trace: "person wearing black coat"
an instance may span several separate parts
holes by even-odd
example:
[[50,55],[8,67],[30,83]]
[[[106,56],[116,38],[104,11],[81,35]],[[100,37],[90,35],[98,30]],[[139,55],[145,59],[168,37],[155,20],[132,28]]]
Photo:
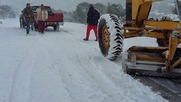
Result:
[[86,38],[83,39],[86,41],[90,40],[89,39],[90,32],[93,28],[95,35],[96,39],[94,40],[97,41],[98,40],[98,36],[97,32],[98,34],[97,27],[98,21],[100,17],[100,13],[94,8],[92,4],[89,5],[89,10],[87,14],[87,25]]
[[25,21],[26,25],[26,33],[29,34],[30,29],[30,25],[33,23],[34,19],[34,17],[32,9],[30,3],[27,3],[25,8],[24,8],[22,12],[23,14],[23,20]]

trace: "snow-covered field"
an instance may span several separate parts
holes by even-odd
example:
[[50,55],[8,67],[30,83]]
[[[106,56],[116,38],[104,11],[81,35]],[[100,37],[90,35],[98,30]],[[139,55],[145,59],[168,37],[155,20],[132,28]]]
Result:
[[[137,80],[134,79],[130,76],[124,73],[121,66],[121,61],[112,62],[104,58],[99,51],[98,42],[94,41],[95,38],[93,32],[91,32],[90,41],[86,42],[82,40],[85,36],[86,25],[81,24],[71,23],[65,22],[65,25],[61,27],[60,31],[55,31],[51,28],[47,29],[44,36],[34,31],[30,32],[29,36],[25,36],[25,29],[19,28],[19,24],[18,19],[7,19],[5,20],[1,20],[3,24],[0,24],[0,102],[168,102],[159,95],[159,92],[155,93],[151,91],[151,88],[145,86]],[[135,39],[129,39],[124,41],[124,49],[126,49],[132,45],[155,45],[155,39],[141,38]]]

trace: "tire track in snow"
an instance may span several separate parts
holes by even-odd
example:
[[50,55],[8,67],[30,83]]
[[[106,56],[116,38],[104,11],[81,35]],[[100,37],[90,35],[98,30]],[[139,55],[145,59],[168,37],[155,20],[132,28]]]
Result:
[[[50,42],[50,39],[46,39],[48,38],[44,39],[46,40],[46,44],[48,47],[47,46],[48,49],[47,50],[49,53],[50,58],[51,62],[49,63],[52,63],[52,68],[55,69],[59,74],[59,70],[57,66],[56,65],[56,61],[55,60],[57,59],[53,59],[57,57],[52,55],[56,54],[54,52],[56,51],[52,51],[56,49],[51,47],[53,46],[51,45],[55,45],[53,43],[55,42]],[[64,101],[69,102],[74,102],[73,99],[73,98],[70,93],[70,92],[66,86],[66,84],[65,84],[63,79],[64,78],[60,77],[59,78],[61,81],[63,85],[61,86],[63,86],[62,90],[64,93]],[[68,33],[70,33],[68,31],[64,30],[62,31]]]
[[[101,102],[117,102],[115,101],[114,100],[112,96],[111,98],[111,95],[107,92],[106,91],[101,85],[102,84],[98,84],[101,82],[97,80],[94,73],[90,73],[90,70],[89,72],[86,68],[85,70],[85,65],[83,64],[82,63],[79,58],[77,54],[76,53],[76,58],[79,63],[80,67],[81,65],[82,70],[84,70],[84,72],[88,74],[88,75],[94,82],[95,83],[99,83],[94,86],[98,87],[95,89],[100,89],[101,91],[102,92],[106,95],[103,100],[105,100]],[[98,66],[93,64],[92,62],[93,66],[96,66],[94,67],[98,68]],[[96,93],[95,94],[96,96]]]
[[[70,98],[69,101],[70,102],[74,102],[72,100],[74,99],[72,95],[71,94],[71,93],[67,87],[66,88],[66,83],[65,85],[63,78],[62,80],[62,76],[61,79],[63,83],[62,83],[65,89],[67,94],[69,95],[66,95]],[[53,68],[58,71],[59,74],[58,68],[55,63],[55,61],[53,65],[52,63],[52,68]]]
[[[74,66],[69,66],[71,62],[73,57],[73,62],[74,60],[74,56],[69,57],[71,56],[66,56],[63,54],[57,55],[56,56],[57,52],[62,52],[58,50],[60,49],[56,49],[53,47],[51,46],[55,46],[58,44],[56,43],[51,42],[47,43],[48,48],[53,49],[54,49],[54,52],[51,53],[54,68],[58,70],[59,74],[60,77],[61,75],[61,78],[64,84],[65,88],[69,94],[69,95],[71,98],[72,102],[93,102],[95,100],[101,100],[103,96],[105,96],[103,101],[101,102],[115,102],[110,99],[105,99],[108,97],[104,95],[102,95],[103,94],[98,91],[96,90],[100,88],[95,89],[89,88],[91,87],[85,79],[86,78],[82,79],[83,78],[79,77],[79,74],[85,74],[87,75],[84,69],[81,68],[77,69],[76,65]],[[97,83],[88,75],[89,77],[89,81],[90,79],[92,80],[91,82]],[[84,94],[88,92],[90,94]],[[99,96],[101,95],[101,99]],[[74,46],[74,43],[73,45],[70,46]],[[83,73],[82,72],[81,70],[83,70]],[[97,93],[98,95],[98,96],[96,95]],[[76,53],[75,55],[77,56]],[[74,51],[73,49],[72,51]],[[67,64],[68,62],[69,64]],[[77,75],[78,73],[78,77]],[[62,63],[59,63],[60,62]],[[91,94],[92,93],[94,94]]]
[[29,100],[30,86],[31,78],[31,74],[32,70],[33,60],[35,56],[33,52],[35,51],[36,47],[35,45],[38,43],[38,39],[35,39],[35,43],[34,41],[30,46],[26,46],[26,52],[25,54],[19,63],[14,74],[13,82],[11,87],[10,98],[9,102],[28,102]]
[[[84,80],[85,80],[83,84],[87,84],[86,82],[87,80],[90,82],[88,83],[92,85],[92,86],[90,90],[94,90],[96,92],[91,93],[89,97],[88,96],[84,96],[88,98],[84,100],[92,102],[93,101],[90,101],[95,99],[97,102],[97,100],[101,100],[101,102],[117,102],[119,101],[115,101],[112,97],[107,90],[104,90],[107,88],[103,88],[101,87],[106,85],[100,84],[100,83],[102,79],[98,79],[100,78],[102,78],[98,76],[97,78],[96,74],[98,74],[99,76],[100,73],[90,71],[85,68],[88,67],[84,64],[83,64],[84,62],[81,62],[81,60],[79,58],[80,55],[76,54],[81,52],[77,52],[75,51],[77,50],[73,50],[74,52],[73,56],[64,58],[64,60],[69,61],[74,61],[75,58],[77,62],[78,63],[80,64],[76,64],[79,66],[73,66],[73,68],[65,69],[63,70],[62,68],[59,72],[61,76],[65,78],[66,77],[62,75],[66,75],[65,72],[69,73],[74,71],[70,71],[73,69],[73,70],[75,69],[77,70],[73,72],[78,72],[79,70],[80,76],[81,74],[84,78],[85,79],[81,79]],[[66,88],[69,90],[70,94],[75,94],[70,91],[72,91],[71,87]],[[65,86],[69,86],[69,82],[66,82],[68,81],[64,79],[64,81],[67,85]],[[75,76],[77,75],[73,73],[74,74],[70,74],[70,77]],[[63,67],[61,66],[67,66],[65,65],[58,65],[57,63],[57,67],[59,66]],[[77,102],[81,101],[84,99],[80,100],[79,99],[76,101],[74,102]],[[73,95],[71,96],[76,100],[76,97]],[[86,59],[89,60],[85,62],[91,62],[90,61],[90,59]],[[75,47],[75,49],[76,49],[76,45],[71,45]],[[69,78],[68,78],[69,81],[73,79]],[[80,81],[79,83],[81,83],[81,81],[77,79],[74,79]],[[94,69],[93,70],[97,69],[97,67]],[[88,89],[89,88],[88,86],[90,85],[87,85]],[[87,69],[91,69],[93,68],[89,68]],[[95,67],[94,65],[93,67]],[[85,77],[86,78],[87,78],[86,80]],[[85,86],[81,86],[83,87]],[[102,94],[99,94],[100,93]]]
[[[56,55],[52,54],[53,57],[57,59],[55,65],[56,69],[59,69],[59,74],[62,78],[67,90],[74,101],[75,102],[81,102],[85,101],[87,102],[91,102],[94,100],[100,100],[100,102],[120,102],[120,100],[123,100],[124,102],[132,100],[130,99],[123,99],[120,97],[124,97],[124,94],[121,94],[121,89],[111,80],[100,70],[99,70],[101,66],[97,65],[98,64],[95,65],[91,58],[87,58],[85,59],[86,61],[85,62],[91,62],[90,65],[86,66],[84,62],[80,59],[81,57],[82,56],[78,54],[81,52],[76,52],[76,49],[80,47],[73,43],[74,44],[69,45],[65,45],[73,49],[70,50],[74,51],[72,55],[72,51],[71,53],[71,58],[70,55]],[[59,51],[59,49],[53,49],[55,50],[55,54],[57,54],[57,52],[62,52],[61,50]],[[72,63],[77,63],[77,65],[73,66],[69,66],[68,64],[72,65],[70,64]],[[90,91],[90,92],[88,95],[84,95],[85,92],[89,92]],[[56,46],[57,44],[56,43],[50,46],[52,48],[51,46]],[[78,94],[81,94],[81,97],[78,96]],[[72,89],[72,87],[74,87],[77,89]],[[86,85],[87,89],[84,89]],[[88,56],[86,55],[83,56],[83,58],[85,58],[84,56]],[[93,89],[94,91],[95,92],[91,92]],[[76,61],[77,62],[72,62],[72,61]],[[84,79],[81,78],[84,77]],[[67,53],[69,52],[68,50]],[[59,57],[61,58],[56,58]],[[93,67],[88,67],[91,66]],[[67,69],[62,69],[65,68]],[[81,75],[82,77],[79,76]],[[81,86],[76,86],[79,85]],[[79,92],[77,91],[80,90]],[[98,97],[100,98],[95,98]]]
[[[56,53],[55,52],[54,50],[57,48],[54,47],[54,43],[55,41],[51,39],[51,37],[47,34],[43,35],[42,34],[42,39],[44,44],[41,45],[42,49],[43,47],[43,52],[41,53],[46,54],[43,59],[43,60],[46,64],[44,65],[49,67],[46,67],[42,66],[44,71],[43,71],[40,73],[47,74],[48,74],[49,77],[45,77],[48,79],[50,78],[50,79],[54,78],[53,79],[52,81],[47,81],[50,82],[54,83],[55,84],[48,87],[53,87],[55,89],[48,90],[50,89],[45,89],[50,91],[54,92],[50,94],[54,94],[56,93],[55,97],[52,96],[51,96],[47,99],[50,100],[54,98],[56,98],[56,99],[53,100],[59,100],[55,102],[63,101],[68,102],[72,102],[73,99],[71,97],[67,89],[66,88],[65,83],[64,85],[63,80],[58,73],[58,68],[56,66],[55,58],[57,57],[56,54],[60,54],[58,53],[60,52]],[[38,76],[39,75],[34,74],[34,77],[37,76],[36,78],[37,79],[40,81],[42,75]],[[40,86],[46,88],[47,86],[42,85],[44,86]],[[55,91],[59,90],[59,92],[57,92]],[[51,56],[53,55],[55,54],[55,55],[56,56]],[[41,70],[41,69],[42,68],[38,69]],[[47,71],[48,69],[48,73]],[[52,97],[53,97],[53,98],[50,98]],[[60,96],[62,97],[59,97]]]
[[[152,97],[156,97],[155,98],[151,100],[155,101],[159,100],[159,98],[162,98],[157,94],[159,93],[147,93],[147,91],[151,90],[147,87],[144,87],[145,86],[138,82],[139,81],[135,81],[137,84],[139,86],[132,85],[131,86],[132,81],[135,79],[129,80],[128,79],[126,83],[124,83],[126,78],[127,80],[128,75],[127,75],[120,71],[121,70],[121,66],[120,65],[120,69],[113,65],[114,63],[109,66],[99,65],[99,61],[102,62],[95,57],[90,57],[90,63],[92,63],[94,67],[92,68],[96,68],[96,66],[98,70],[102,72],[105,78],[110,81],[111,85],[107,85],[108,89],[107,87],[106,89],[106,85],[103,85],[105,90],[109,93],[111,93],[111,97],[113,98],[115,102],[120,102],[120,100],[122,100],[122,102],[126,102],[131,101],[131,102],[144,101],[148,101],[140,97],[147,97],[148,95],[148,98]],[[138,84],[143,87],[143,90],[138,90],[134,88],[140,86]],[[136,91],[141,94],[140,95],[134,94],[133,96],[132,93]],[[122,98],[120,97],[125,97],[126,98],[125,99],[121,99]],[[127,82],[130,83],[130,85],[128,84],[127,83]],[[112,89],[113,90],[108,90],[110,89],[108,88]],[[133,97],[130,97],[131,94]],[[110,60],[106,60],[104,61],[108,61]],[[112,88],[110,87],[108,86],[112,86]],[[99,83],[101,82],[99,81],[98,81]],[[123,91],[121,90],[122,88],[123,90]],[[128,98],[126,99],[127,96]],[[110,63],[112,63],[111,61]],[[88,72],[90,72],[89,70]],[[147,95],[145,95],[146,93]],[[119,76],[121,77],[118,77]]]
[[99,65],[95,64],[95,63],[92,59],[92,57],[89,57],[89,61],[91,65],[92,63],[92,66],[95,66],[91,68],[87,68],[85,67],[87,66],[83,65],[82,69],[83,67],[86,72],[87,73],[88,73],[91,78],[92,76],[92,79],[96,82],[98,86],[101,90],[101,91],[107,95],[108,98],[109,96],[109,101],[107,102],[120,102],[120,100],[124,101],[126,100],[121,99],[122,96],[120,92],[119,94],[119,90],[121,92],[120,88],[117,87],[112,80],[111,80],[99,69],[103,69],[101,67],[101,65]]

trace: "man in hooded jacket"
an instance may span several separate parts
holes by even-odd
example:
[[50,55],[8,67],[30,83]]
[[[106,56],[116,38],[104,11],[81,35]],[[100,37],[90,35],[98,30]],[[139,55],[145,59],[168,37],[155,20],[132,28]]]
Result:
[[88,41],[89,39],[90,32],[93,28],[95,35],[96,39],[94,40],[97,41],[98,40],[98,36],[97,32],[98,34],[97,27],[98,21],[100,17],[100,13],[94,8],[92,4],[89,5],[89,10],[87,14],[87,25],[86,38],[85,38],[82,40]]
[[30,3],[27,3],[25,8],[24,8],[22,12],[23,14],[24,20],[26,24],[26,33],[29,34],[30,28],[30,24],[34,21],[34,17],[33,12],[31,8]]

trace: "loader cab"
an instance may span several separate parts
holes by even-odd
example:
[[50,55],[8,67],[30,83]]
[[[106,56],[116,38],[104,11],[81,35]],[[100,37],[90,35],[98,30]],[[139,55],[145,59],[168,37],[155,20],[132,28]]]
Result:
[[143,25],[143,21],[147,19],[148,19],[149,14],[152,6],[152,0],[146,0],[148,1],[140,0],[126,0],[126,24],[123,26],[130,27],[142,27]]

